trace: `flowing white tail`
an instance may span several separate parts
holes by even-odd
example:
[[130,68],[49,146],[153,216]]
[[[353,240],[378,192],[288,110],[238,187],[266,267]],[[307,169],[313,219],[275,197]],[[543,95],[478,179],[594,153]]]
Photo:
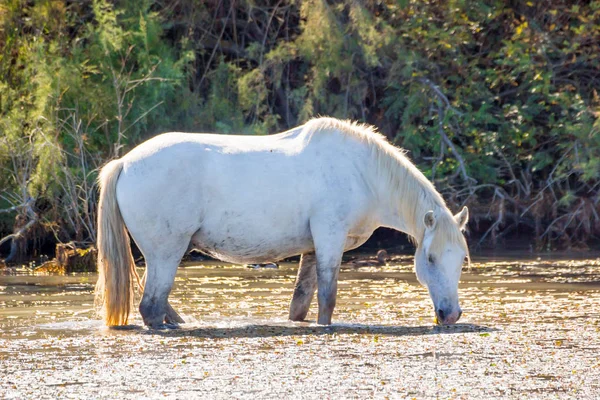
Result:
[[98,259],[98,278],[96,288],[96,303],[102,307],[105,323],[110,326],[126,325],[133,301],[134,295],[134,278],[139,281],[131,251],[129,237],[116,198],[116,187],[122,168],[122,160],[113,160],[102,168],[99,176],[100,194],[98,209],[98,232],[97,237]]

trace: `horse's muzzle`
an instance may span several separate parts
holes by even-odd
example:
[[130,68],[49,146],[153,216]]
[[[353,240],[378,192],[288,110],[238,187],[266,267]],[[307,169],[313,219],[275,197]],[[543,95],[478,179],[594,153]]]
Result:
[[435,322],[439,325],[453,325],[458,321],[462,314],[462,310],[459,309],[454,311],[447,309],[440,308],[435,310],[436,316]]

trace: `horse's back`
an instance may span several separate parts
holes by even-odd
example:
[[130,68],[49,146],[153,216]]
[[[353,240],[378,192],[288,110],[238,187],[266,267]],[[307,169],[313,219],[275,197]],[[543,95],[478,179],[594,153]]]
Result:
[[361,155],[352,155],[350,150],[345,149],[348,141],[338,140],[334,134],[321,137],[309,134],[301,127],[277,135],[257,136],[206,134],[194,134],[174,132],[159,135],[143,143],[124,156],[122,179],[130,181],[128,186],[153,192],[179,186],[183,191],[183,185],[189,190],[210,189],[210,196],[225,194],[229,196],[237,194],[242,196],[251,192],[260,192],[262,200],[285,195],[302,195],[304,190],[310,189],[321,194],[333,185],[354,179],[352,166]]

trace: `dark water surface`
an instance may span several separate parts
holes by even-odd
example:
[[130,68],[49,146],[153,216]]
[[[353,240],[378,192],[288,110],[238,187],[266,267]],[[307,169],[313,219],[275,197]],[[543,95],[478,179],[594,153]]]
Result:
[[293,323],[286,320],[297,264],[282,264],[280,269],[255,269],[212,262],[184,265],[178,272],[171,302],[187,321],[180,330],[151,332],[143,328],[137,310],[132,316],[130,330],[108,330],[95,313],[93,302],[94,274],[62,276],[0,271],[0,398],[55,397],[113,397],[234,398],[251,396],[260,398],[381,397],[548,397],[597,398],[600,394],[600,258],[558,259],[525,257],[478,257],[464,270],[459,291],[464,314],[457,327],[434,328],[432,304],[425,289],[416,282],[410,257],[400,257],[384,267],[348,267],[342,270],[333,328],[315,325],[316,303],[307,317],[314,322]]

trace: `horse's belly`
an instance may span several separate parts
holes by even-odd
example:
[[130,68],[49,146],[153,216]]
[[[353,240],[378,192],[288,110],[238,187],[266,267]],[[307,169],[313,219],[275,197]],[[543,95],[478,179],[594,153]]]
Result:
[[201,230],[194,235],[191,246],[213,257],[224,261],[243,264],[248,263],[264,263],[277,261],[292,256],[312,251],[313,245],[310,234],[295,235],[287,234],[276,236],[262,234],[237,235],[229,233],[220,234],[219,232]]

